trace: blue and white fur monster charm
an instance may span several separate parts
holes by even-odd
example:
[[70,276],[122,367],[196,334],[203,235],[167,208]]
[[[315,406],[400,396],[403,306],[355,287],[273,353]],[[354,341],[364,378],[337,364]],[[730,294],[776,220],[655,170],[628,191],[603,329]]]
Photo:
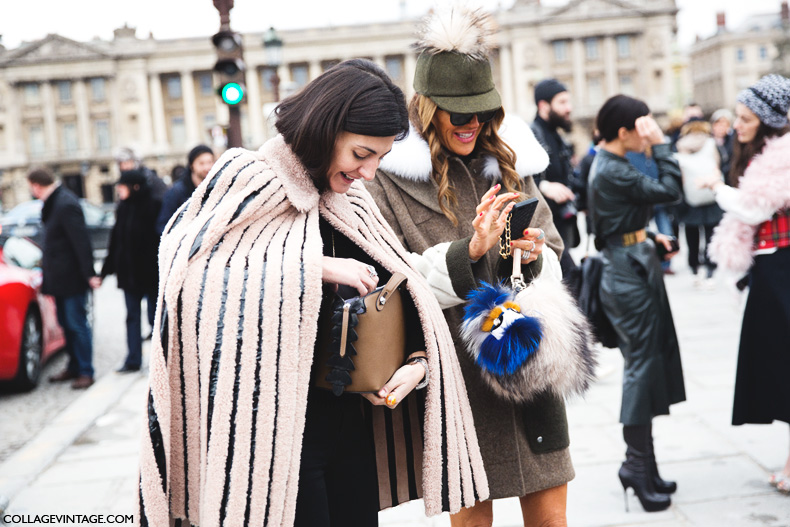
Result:
[[499,376],[515,374],[522,365],[531,358],[538,349],[542,338],[542,323],[536,318],[523,314],[519,305],[514,301],[515,291],[502,285],[492,285],[481,281],[481,287],[469,293],[462,328],[462,335],[468,346],[476,363],[484,370]]
[[520,249],[514,251],[513,273],[510,278],[512,286],[505,284],[492,285],[484,282],[479,287],[468,294],[461,334],[470,355],[480,369],[481,377],[496,395],[517,402],[528,402],[540,394],[550,392],[561,398],[584,393],[594,378],[596,359],[589,324],[562,282],[558,259],[552,251],[544,250],[543,271],[527,284],[520,270]]

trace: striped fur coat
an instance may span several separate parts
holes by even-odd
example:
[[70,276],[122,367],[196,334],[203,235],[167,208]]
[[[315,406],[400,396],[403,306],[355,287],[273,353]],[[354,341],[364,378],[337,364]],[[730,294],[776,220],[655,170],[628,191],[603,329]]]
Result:
[[288,526],[293,524],[309,381],[321,298],[322,244],[319,232],[319,214],[389,271],[404,273],[424,331],[431,376],[423,408],[417,408],[415,395],[394,410],[371,406],[382,509],[423,495],[427,515],[460,509],[488,496],[488,487],[465,388],[449,331],[439,306],[424,279],[408,262],[407,255],[362,184],[354,183],[347,194],[326,193],[319,195],[302,165],[280,136],[253,152],[237,149],[226,152],[166,229],[160,249],[160,287],[151,360],[147,416],[140,461],[139,515],[141,525]]

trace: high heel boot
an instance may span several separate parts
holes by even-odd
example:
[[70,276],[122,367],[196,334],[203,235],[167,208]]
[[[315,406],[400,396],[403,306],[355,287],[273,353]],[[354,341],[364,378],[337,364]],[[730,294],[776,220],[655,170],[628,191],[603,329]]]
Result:
[[677,483],[674,481],[665,480],[660,477],[658,470],[653,446],[652,423],[649,427],[649,455],[653,477],[653,482],[655,490],[660,493],[669,494],[676,492],[677,488]]
[[624,490],[625,504],[628,512],[627,489],[631,487],[646,512],[657,512],[667,509],[671,504],[671,499],[669,495],[657,492],[653,483],[654,475],[648,448],[648,431],[646,426],[624,426],[624,437],[628,446],[626,453],[626,459],[620,468],[618,474]]

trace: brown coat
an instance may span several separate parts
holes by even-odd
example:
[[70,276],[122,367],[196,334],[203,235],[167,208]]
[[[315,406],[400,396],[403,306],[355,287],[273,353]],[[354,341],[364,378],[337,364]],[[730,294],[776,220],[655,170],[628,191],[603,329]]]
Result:
[[[468,242],[473,233],[472,220],[481,197],[499,178],[499,166],[484,157],[473,160],[467,168],[459,158],[451,157],[449,175],[458,200],[455,211],[459,221],[457,226],[443,215],[438,205],[436,184],[430,176],[430,162],[427,144],[413,128],[409,138],[394,147],[386,157],[375,179],[366,185],[386,218],[408,251],[422,254],[426,249],[440,243],[452,241],[447,254],[447,264],[456,294],[463,298],[479,279],[491,280],[501,259],[496,247],[476,264],[470,264],[468,256]],[[492,499],[519,496],[566,483],[574,476],[568,449],[569,442],[564,402],[547,395],[528,405],[516,405],[499,398],[486,385],[479,375],[477,368],[464,350],[459,334],[463,305],[443,310],[451,330],[467,387]],[[515,169],[522,175],[526,194],[537,197],[540,202],[532,224],[543,229],[547,237],[546,249],[561,254],[563,248],[561,239],[554,226],[549,208],[537,189],[531,176],[544,169],[548,159],[525,123],[508,118],[499,132],[519,156]]]

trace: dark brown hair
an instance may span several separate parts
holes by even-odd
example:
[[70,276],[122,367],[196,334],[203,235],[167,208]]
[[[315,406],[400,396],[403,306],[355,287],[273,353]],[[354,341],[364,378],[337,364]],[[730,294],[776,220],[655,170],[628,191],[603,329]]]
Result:
[[408,114],[403,93],[390,79],[382,69],[372,62],[364,59],[351,59],[332,67],[307,85],[299,92],[283,100],[276,109],[276,127],[310,174],[320,191],[326,188],[327,173],[336,141],[340,133],[344,131],[361,135],[380,137],[396,136],[396,139],[402,139],[409,133]]
[[602,139],[608,142],[612,141],[618,137],[620,128],[625,128],[629,131],[635,129],[635,121],[639,118],[648,115],[650,112],[649,108],[643,101],[621,94],[612,97],[607,100],[600,109],[596,118],[596,126]]
[[52,185],[55,181],[54,177],[52,173],[49,169],[41,167],[43,168],[37,168],[28,173],[27,180],[31,183],[46,187]]
[[730,185],[737,187],[740,178],[743,174],[754,156],[760,153],[765,146],[766,140],[770,138],[782,136],[790,131],[790,126],[786,126],[781,129],[770,127],[761,121],[752,141],[744,144],[736,140],[733,149],[733,155],[731,168],[729,173]]

